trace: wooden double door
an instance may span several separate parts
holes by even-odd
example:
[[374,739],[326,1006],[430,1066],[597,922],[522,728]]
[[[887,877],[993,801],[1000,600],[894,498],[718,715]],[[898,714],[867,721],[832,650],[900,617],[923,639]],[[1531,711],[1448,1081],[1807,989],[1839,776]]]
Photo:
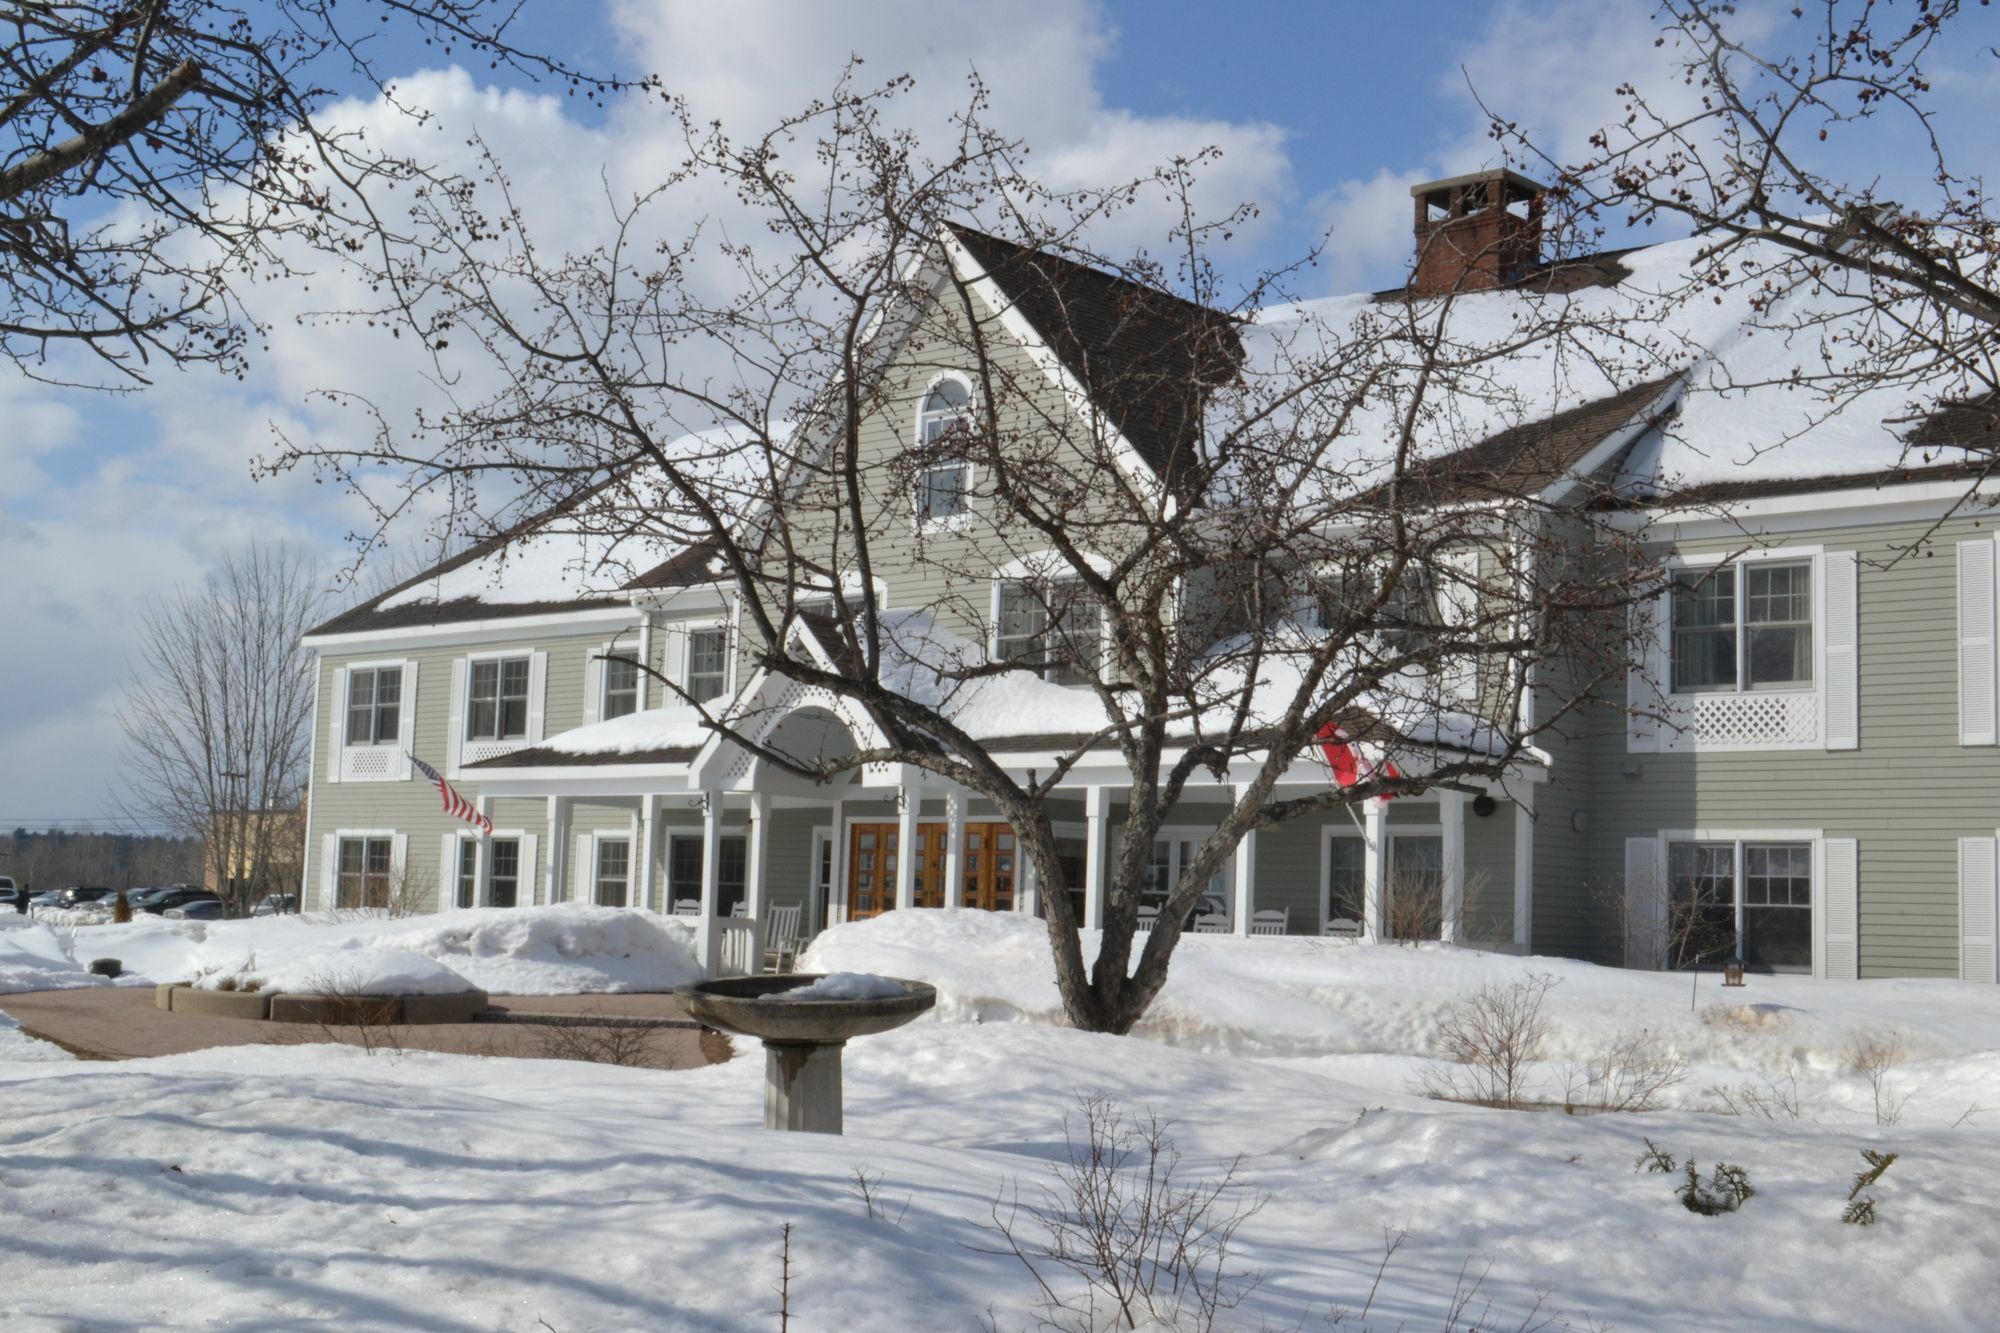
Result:
[[[962,903],[969,907],[1006,911],[1014,909],[1018,866],[1015,837],[1006,823],[968,823],[963,826],[965,841],[961,856]],[[898,823],[858,823],[850,827],[848,857],[848,919],[855,920],[876,916],[895,907],[900,835]],[[916,907],[944,907],[949,826],[943,822],[918,824],[912,871]]]

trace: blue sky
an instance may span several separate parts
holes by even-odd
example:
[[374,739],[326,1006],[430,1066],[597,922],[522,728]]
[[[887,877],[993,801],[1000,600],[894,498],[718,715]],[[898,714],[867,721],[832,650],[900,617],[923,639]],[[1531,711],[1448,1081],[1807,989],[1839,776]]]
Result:
[[[869,4],[628,0],[606,6],[527,0],[520,36],[590,64],[614,55],[628,67],[658,70],[705,113],[754,127],[826,85],[851,49],[880,77],[907,70],[919,80],[909,114],[934,133],[974,64],[992,85],[995,119],[1033,142],[1042,165],[1083,180],[1214,143],[1226,153],[1213,175],[1217,198],[1257,200],[1264,211],[1235,254],[1244,268],[1294,255],[1330,228],[1334,243],[1308,284],[1323,292],[1378,287],[1400,280],[1408,253],[1409,184],[1494,161],[1465,81],[1567,153],[1619,109],[1614,85],[1628,76],[1663,81],[1646,0],[1542,0],[1538,3],[1094,3],[1090,0],[882,0]],[[298,325],[296,291],[260,292],[272,346],[243,385],[204,372],[172,377],[144,395],[114,400],[0,379],[0,589],[9,601],[8,633],[0,644],[0,826],[110,814],[119,786],[116,705],[126,678],[146,669],[134,644],[137,622],[164,591],[199,580],[221,552],[253,539],[303,541],[335,568],[360,515],[332,489],[301,476],[254,483],[251,465],[281,430],[296,437],[355,429],[310,396],[315,388],[361,388],[408,409],[429,391],[394,347],[356,332]],[[487,70],[438,71],[438,51],[407,44],[382,57],[442,118],[423,145],[447,147],[475,128],[494,141],[557,226],[580,226],[602,172],[642,181],[666,156],[655,125],[625,106],[597,114],[568,99],[499,95]],[[1968,59],[1939,95],[1980,153],[1997,108],[1991,60]],[[377,108],[358,104],[349,113],[383,134],[407,133]],[[1752,4],[1745,22],[1782,24],[1782,8]]]

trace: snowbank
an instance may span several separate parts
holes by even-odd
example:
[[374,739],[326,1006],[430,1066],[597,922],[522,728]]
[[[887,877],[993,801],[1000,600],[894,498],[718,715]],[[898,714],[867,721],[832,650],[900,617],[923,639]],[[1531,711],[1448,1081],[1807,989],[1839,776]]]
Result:
[[[1691,1064],[1689,1075],[1675,1095],[1691,1106],[1717,1088],[1774,1079],[1797,1085],[1832,1109],[1856,1109],[1869,1094],[1853,1068],[1849,1048],[1871,1036],[1900,1047],[1899,1081],[1919,1107],[1949,1120],[1973,1105],[2000,1104],[2000,988],[1953,981],[1887,980],[1842,984],[1791,976],[1752,976],[1745,990],[1722,990],[1718,977],[1628,971],[1558,958],[1522,958],[1435,945],[1415,948],[1303,937],[1245,939],[1191,935],[1181,939],[1164,989],[1134,1035],[1188,1049],[1314,1061],[1345,1075],[1398,1086],[1441,1054],[1440,1024],[1450,1006],[1485,986],[1503,987],[1537,974],[1555,979],[1545,1007],[1553,1026],[1542,1057],[1544,1087],[1598,1056],[1622,1035],[1650,1032]],[[926,981],[938,988],[937,1018],[946,1022],[1064,1023],[1044,922],[1011,914],[935,909],[895,912],[821,932],[801,958],[800,970],[869,972]],[[1085,959],[1094,958],[1098,935],[1085,931]]]
[[80,970],[93,957],[119,957],[131,983],[188,982],[211,986],[257,981],[260,989],[308,992],[330,987],[355,993],[443,993],[475,988],[498,994],[557,994],[665,990],[700,977],[689,928],[679,920],[636,911],[572,904],[533,908],[456,910],[429,916],[338,918],[312,914],[213,922],[176,921],[153,917],[59,933],[42,926],[0,933],[0,989],[27,990],[102,983]]
[[70,1053],[52,1043],[32,1037],[25,1033],[18,1022],[5,1013],[0,1013],[0,1065],[10,1062],[67,1062],[76,1059]]
[[14,913],[0,913],[0,995],[42,990],[67,989],[111,984],[108,979],[87,972],[89,959],[108,955],[86,950],[81,963],[69,946],[70,930],[59,931],[34,918]]

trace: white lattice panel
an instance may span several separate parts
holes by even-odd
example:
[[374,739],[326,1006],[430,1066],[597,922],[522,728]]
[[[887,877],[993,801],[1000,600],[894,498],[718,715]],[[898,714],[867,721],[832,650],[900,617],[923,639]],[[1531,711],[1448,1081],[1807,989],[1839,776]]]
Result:
[[400,766],[398,752],[394,746],[347,746],[342,751],[342,781],[380,781],[400,778]]
[[1674,696],[1668,703],[1671,724],[1661,729],[1660,748],[1667,751],[1807,748],[1821,745],[1821,717],[1817,692],[1718,693]]
[[527,742],[520,740],[502,741],[468,741],[463,743],[460,761],[462,765],[470,765],[514,753],[526,747]]

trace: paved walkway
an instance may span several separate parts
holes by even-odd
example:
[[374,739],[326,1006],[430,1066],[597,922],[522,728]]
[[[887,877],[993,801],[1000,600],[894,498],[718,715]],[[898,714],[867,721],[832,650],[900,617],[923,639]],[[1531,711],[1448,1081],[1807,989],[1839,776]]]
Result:
[[86,1059],[115,1060],[167,1055],[225,1045],[292,1044],[323,1041],[487,1056],[578,1059],[670,1069],[698,1067],[728,1057],[727,1040],[689,1028],[553,1026],[518,1020],[534,1013],[685,1020],[684,1013],[672,995],[492,996],[493,1006],[516,1014],[516,1022],[393,1026],[370,1029],[270,1022],[169,1013],[156,1008],[151,985],[34,992],[0,996],[0,1010],[15,1018],[29,1034],[53,1042]]

